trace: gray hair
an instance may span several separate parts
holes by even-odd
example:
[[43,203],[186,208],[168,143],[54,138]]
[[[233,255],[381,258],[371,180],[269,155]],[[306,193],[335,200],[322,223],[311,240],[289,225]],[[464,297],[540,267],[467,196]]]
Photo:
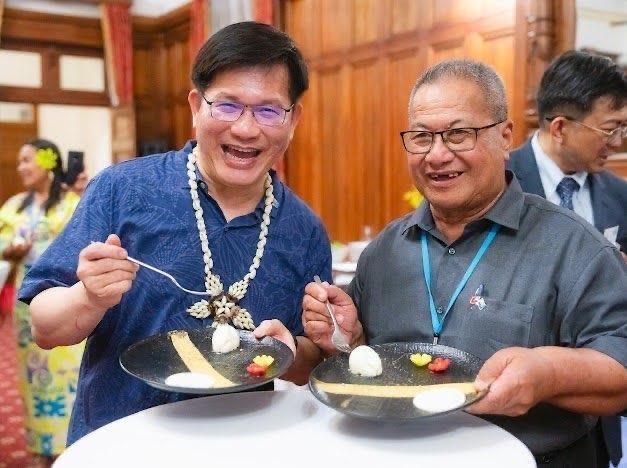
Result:
[[422,86],[436,83],[448,79],[459,79],[468,81],[474,83],[480,88],[484,95],[486,103],[493,118],[497,121],[506,120],[508,115],[507,102],[503,82],[496,72],[489,66],[481,62],[465,59],[454,59],[441,62],[427,69],[423,73],[418,79],[412,90],[410,97],[410,105],[413,98],[418,89]]

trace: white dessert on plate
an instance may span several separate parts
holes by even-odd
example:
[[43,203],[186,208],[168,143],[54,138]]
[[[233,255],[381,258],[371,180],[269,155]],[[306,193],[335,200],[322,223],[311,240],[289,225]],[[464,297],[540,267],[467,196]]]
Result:
[[228,353],[238,348],[240,344],[240,338],[236,329],[230,325],[226,324],[218,324],[212,335],[212,348],[215,353]]
[[371,348],[365,345],[357,346],[350,354],[349,359],[349,370],[354,374],[355,374],[367,377],[375,377],[382,374],[382,363],[379,355]]
[[455,409],[460,407],[465,403],[466,399],[465,393],[458,389],[452,388],[439,388],[424,391],[419,393],[414,397],[413,402],[414,406],[420,410],[432,413],[439,413]]
[[184,372],[171,375],[165,379],[165,384],[172,387],[189,388],[210,388],[214,386],[214,379],[210,376],[206,374],[195,372]]

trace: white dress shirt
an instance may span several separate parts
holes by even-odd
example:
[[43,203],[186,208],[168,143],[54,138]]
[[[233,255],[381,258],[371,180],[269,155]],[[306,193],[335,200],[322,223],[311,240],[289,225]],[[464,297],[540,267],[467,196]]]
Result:
[[538,140],[538,132],[536,132],[532,138],[531,143],[538,168],[541,181],[547,200],[559,206],[561,200],[556,190],[557,186],[564,177],[572,177],[579,185],[579,190],[575,191],[573,195],[572,202],[575,213],[582,217],[591,224],[594,224],[594,219],[591,199],[590,186],[587,172],[579,172],[567,175],[563,173],[559,167],[544,151],[541,147]]

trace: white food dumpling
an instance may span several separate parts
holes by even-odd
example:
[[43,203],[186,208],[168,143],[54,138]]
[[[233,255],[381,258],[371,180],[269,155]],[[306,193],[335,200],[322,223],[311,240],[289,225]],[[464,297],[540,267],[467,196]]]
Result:
[[219,324],[214,331],[212,337],[212,348],[215,353],[228,353],[238,348],[240,344],[240,338],[236,329],[230,325],[226,324]]
[[375,377],[381,375],[382,371],[382,363],[379,355],[371,348],[365,345],[357,346],[350,354],[349,359],[349,370],[354,374],[355,374],[367,377]]

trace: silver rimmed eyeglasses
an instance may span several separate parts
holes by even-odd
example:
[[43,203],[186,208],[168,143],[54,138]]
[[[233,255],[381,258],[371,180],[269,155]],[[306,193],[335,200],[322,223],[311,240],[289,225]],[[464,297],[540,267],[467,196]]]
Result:
[[454,128],[437,132],[433,132],[424,130],[414,130],[399,132],[405,149],[410,153],[415,154],[425,154],[432,150],[434,144],[436,135],[440,135],[445,146],[452,152],[467,151],[474,149],[477,141],[479,131],[493,127],[506,121],[502,120],[482,127],[474,127]]
[[242,115],[247,107],[252,111],[254,117],[258,124],[262,125],[275,127],[282,126],[285,121],[287,113],[291,111],[294,105],[291,106],[287,109],[277,105],[261,105],[251,106],[231,101],[221,100],[209,101],[201,92],[201,95],[210,108],[211,116],[215,119],[228,122],[236,122]]
[[551,117],[546,117],[545,120],[551,122],[556,118],[561,117],[566,120],[584,127],[588,129],[598,133],[604,139],[609,142],[618,137],[620,138],[620,140],[627,138],[627,124],[623,124],[614,129],[610,131],[605,130],[592,126],[573,118],[563,115],[559,115]]

